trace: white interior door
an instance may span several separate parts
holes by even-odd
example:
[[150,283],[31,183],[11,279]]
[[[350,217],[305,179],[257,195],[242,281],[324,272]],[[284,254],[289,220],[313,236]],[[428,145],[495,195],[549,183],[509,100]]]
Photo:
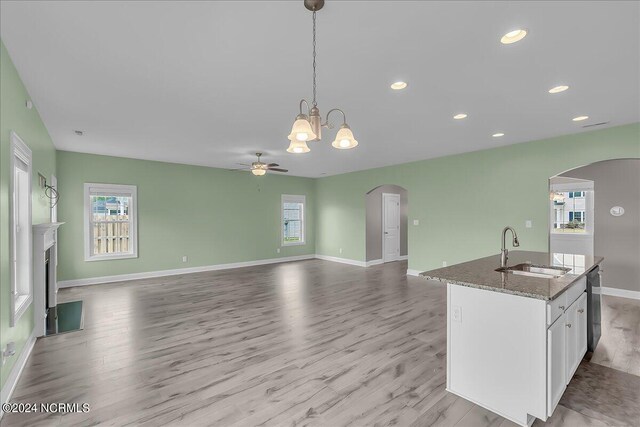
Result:
[[388,262],[398,260],[400,256],[400,194],[395,194],[383,193],[382,198],[383,219],[382,223],[383,239],[382,247],[383,251],[383,262]]

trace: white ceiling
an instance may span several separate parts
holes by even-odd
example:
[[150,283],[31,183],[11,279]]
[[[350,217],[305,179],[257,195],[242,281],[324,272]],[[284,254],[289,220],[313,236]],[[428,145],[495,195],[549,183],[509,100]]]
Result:
[[[328,1],[318,16],[318,103],[323,113],[336,106],[343,109],[360,145],[354,150],[337,150],[329,146],[337,129],[325,131],[323,141],[311,143],[311,153],[301,155],[287,154],[287,135],[298,111],[299,98],[311,96],[311,15],[299,1],[170,2],[166,1],[114,2],[49,1],[1,3],[1,36],[58,149],[227,168],[253,160],[253,151],[265,151],[265,159],[289,168],[292,175],[316,177],[488,148],[587,130],[582,125],[606,121],[612,126],[640,121],[640,10],[638,2],[589,1],[509,2]],[[504,33],[520,26],[529,29],[529,35],[519,43],[504,46],[498,41]],[[557,84],[569,84],[569,91],[551,96],[546,91]],[[409,82],[405,91],[392,91],[388,85],[397,80]],[[451,119],[457,112],[467,112],[467,120]],[[590,115],[586,122],[572,122],[576,115]],[[84,130],[85,136],[75,136],[73,129]],[[502,138],[491,138],[498,131],[507,134]]]

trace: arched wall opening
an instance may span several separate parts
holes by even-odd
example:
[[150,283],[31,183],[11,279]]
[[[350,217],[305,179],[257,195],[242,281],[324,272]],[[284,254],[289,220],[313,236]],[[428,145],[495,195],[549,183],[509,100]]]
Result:
[[[408,191],[404,188],[400,186],[391,184],[386,184],[375,187],[366,193],[366,260],[368,266],[390,261],[403,260],[408,259]],[[397,195],[399,200],[398,213],[399,219],[398,242],[399,248],[397,256],[383,255],[385,245],[390,243],[382,238],[385,236],[384,227],[385,216],[384,209],[385,194],[392,195]],[[390,204],[393,197],[386,199]]]
[[[581,237],[592,240],[592,255],[604,257],[602,279],[602,286],[621,296],[640,298],[640,220],[640,158],[623,158],[599,161],[562,172],[550,178],[551,209],[550,214],[549,252],[565,252],[566,244],[572,245]],[[584,218],[579,208],[568,208],[574,215],[568,218],[574,223],[572,227],[579,223],[576,219],[576,214],[584,225],[585,230],[571,229],[569,233],[558,232],[558,223],[554,208],[553,196],[558,194],[558,199],[563,198],[562,203],[575,200],[575,191],[583,192],[581,185],[586,185],[587,195],[591,184],[592,197],[591,218]],[[580,250],[579,246],[572,253]]]

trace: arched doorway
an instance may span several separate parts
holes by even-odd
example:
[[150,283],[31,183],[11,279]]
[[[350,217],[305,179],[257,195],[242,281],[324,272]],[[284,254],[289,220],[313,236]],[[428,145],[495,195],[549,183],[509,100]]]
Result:
[[[550,178],[551,211],[550,216],[549,251],[553,253],[570,253],[600,256],[604,257],[602,279],[602,286],[615,295],[640,298],[640,204],[640,159],[628,158],[606,160],[575,168],[558,174]],[[591,242],[592,246],[581,244],[581,238]],[[558,215],[560,205],[564,208],[562,213]],[[588,201],[591,192],[592,201]]]

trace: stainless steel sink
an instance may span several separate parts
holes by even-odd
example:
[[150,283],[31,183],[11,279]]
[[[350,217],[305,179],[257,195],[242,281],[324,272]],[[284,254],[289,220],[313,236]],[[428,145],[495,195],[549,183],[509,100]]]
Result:
[[570,268],[547,266],[540,266],[527,263],[523,263],[512,266],[497,268],[495,271],[527,276],[533,277],[544,278],[548,279],[561,277],[571,270]]

